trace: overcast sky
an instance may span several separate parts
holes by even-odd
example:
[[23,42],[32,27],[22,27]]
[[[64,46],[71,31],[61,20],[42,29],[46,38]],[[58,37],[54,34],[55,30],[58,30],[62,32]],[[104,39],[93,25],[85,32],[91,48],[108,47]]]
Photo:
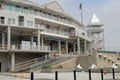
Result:
[[[106,50],[115,51],[120,51],[120,0],[56,0],[61,6],[65,12],[70,14],[76,18],[76,19],[80,20],[80,15],[79,4],[82,3],[82,5],[84,13],[83,18],[84,16],[84,23],[86,26],[88,22],[89,22],[92,15],[94,13],[96,14],[102,23],[104,23],[104,26],[103,26],[105,30],[105,48]],[[31,1],[41,4],[47,3],[52,1],[54,0],[31,0]]]

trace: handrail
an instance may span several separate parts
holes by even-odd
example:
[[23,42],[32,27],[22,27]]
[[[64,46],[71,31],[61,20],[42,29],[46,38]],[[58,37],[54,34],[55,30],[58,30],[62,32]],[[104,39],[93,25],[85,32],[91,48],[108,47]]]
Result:
[[24,70],[24,69],[28,69],[30,65],[43,61],[45,61],[45,56],[43,56],[38,58],[37,58],[23,62],[19,63],[15,65],[15,71]]
[[63,61],[66,61],[75,57],[76,56],[72,56],[68,55],[69,56],[61,56],[54,58],[48,60],[43,62],[39,62],[30,66],[30,69],[34,70],[38,70],[45,66],[46,65],[50,64],[49,65],[51,66],[55,64],[57,64]]

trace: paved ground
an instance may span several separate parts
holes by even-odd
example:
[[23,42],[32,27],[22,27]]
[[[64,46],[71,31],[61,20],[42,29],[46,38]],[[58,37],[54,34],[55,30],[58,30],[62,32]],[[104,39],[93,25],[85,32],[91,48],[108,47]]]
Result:
[[[30,74],[26,73],[18,73],[14,74],[6,73],[2,73],[0,76],[0,80],[30,80]],[[35,74],[34,78],[35,76],[35,80],[55,80],[55,74],[53,73],[35,73],[34,76]],[[58,80],[74,80],[73,76],[73,72],[70,72],[66,73],[58,73]],[[77,74],[77,80],[89,80],[88,73],[84,72],[79,72],[75,73]],[[92,73],[92,80],[101,80],[101,74],[99,73]],[[104,74],[104,79],[107,80],[112,80],[112,74],[108,73],[105,75]],[[120,80],[120,73],[115,73],[115,78]]]

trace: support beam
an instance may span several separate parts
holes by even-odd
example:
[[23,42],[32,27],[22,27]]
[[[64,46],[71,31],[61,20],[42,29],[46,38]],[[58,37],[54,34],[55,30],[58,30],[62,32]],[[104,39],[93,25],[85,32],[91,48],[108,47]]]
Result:
[[68,54],[68,40],[66,40],[65,44],[66,54]]
[[77,46],[78,54],[80,54],[80,38],[78,36],[77,41]]
[[38,29],[37,40],[38,50],[40,50],[40,29]]
[[10,50],[11,42],[11,28],[12,27],[8,26],[7,31],[7,49]]
[[61,41],[59,39],[58,44],[59,50],[59,54],[61,54]]
[[2,32],[2,49],[5,50],[5,34],[6,33]]
[[15,53],[11,53],[11,71],[15,71]]

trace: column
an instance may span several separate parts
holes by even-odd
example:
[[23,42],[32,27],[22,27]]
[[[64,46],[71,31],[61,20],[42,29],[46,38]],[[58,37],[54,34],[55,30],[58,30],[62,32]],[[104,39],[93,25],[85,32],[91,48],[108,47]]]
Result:
[[46,53],[45,58],[46,62],[48,59],[48,55]]
[[66,40],[65,44],[66,54],[68,54],[68,40]]
[[13,53],[15,52],[11,53],[11,71],[14,71],[15,69],[15,53]]
[[78,36],[77,40],[77,44],[78,54],[80,54],[80,38]]
[[6,33],[2,32],[2,48],[4,51],[5,47],[5,34]]
[[103,50],[105,50],[105,46],[104,35],[104,30],[103,33],[103,40],[102,38],[103,42]]
[[10,50],[11,42],[11,28],[12,27],[8,26],[7,33],[7,49]]
[[88,41],[84,40],[84,54],[88,53],[87,52],[87,42]]
[[35,37],[31,36],[30,47],[31,51],[33,48],[34,38]]
[[44,39],[42,35],[42,42],[41,46],[42,44],[42,49],[45,49],[43,48],[44,46]]
[[40,50],[40,29],[38,29],[37,40],[38,50]]
[[73,50],[75,54],[76,48],[76,44],[74,42],[73,46]]
[[92,54],[92,42],[90,42],[90,54]]
[[59,50],[59,54],[61,54],[61,41],[59,39],[58,44]]

